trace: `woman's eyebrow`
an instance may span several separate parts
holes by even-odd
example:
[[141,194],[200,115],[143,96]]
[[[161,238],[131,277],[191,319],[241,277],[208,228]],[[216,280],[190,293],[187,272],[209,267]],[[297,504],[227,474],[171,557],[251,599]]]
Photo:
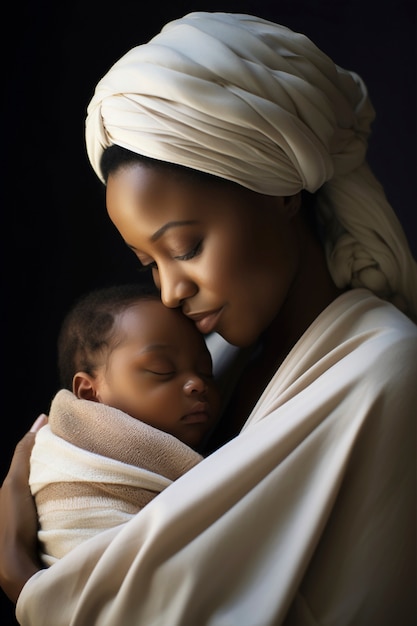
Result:
[[177,227],[187,225],[194,225],[198,223],[197,220],[185,220],[183,221],[173,221],[169,222],[164,225],[154,233],[151,237],[151,241],[154,242],[160,238],[167,230]]
[[[165,224],[153,234],[150,238],[151,241],[154,242],[158,240],[166,231],[172,228],[178,227],[186,225],[194,225],[200,223],[196,220],[178,220],[176,221],[172,221]],[[135,252],[139,250],[134,246],[125,241],[126,246]]]

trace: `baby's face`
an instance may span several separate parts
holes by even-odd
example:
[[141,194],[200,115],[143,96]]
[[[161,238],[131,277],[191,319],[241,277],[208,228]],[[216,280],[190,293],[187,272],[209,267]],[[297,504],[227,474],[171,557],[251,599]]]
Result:
[[183,315],[179,309],[169,309],[156,299],[141,300],[118,316],[115,328],[117,339],[115,346],[110,353],[106,365],[97,373],[98,397],[99,401],[124,411],[133,417],[173,435],[191,447],[197,448],[215,424],[219,413],[220,399],[212,374],[212,360],[203,337],[192,322]]

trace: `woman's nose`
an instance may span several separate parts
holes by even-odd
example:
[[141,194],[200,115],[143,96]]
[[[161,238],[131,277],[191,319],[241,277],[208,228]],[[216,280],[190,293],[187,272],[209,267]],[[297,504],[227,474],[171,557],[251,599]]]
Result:
[[207,386],[204,380],[198,375],[194,375],[187,380],[184,385],[184,390],[187,395],[191,395],[194,393],[202,393],[207,390]]
[[181,272],[175,269],[161,269],[160,267],[158,274],[159,287],[161,295],[161,299],[164,305],[170,308],[176,308],[180,306],[184,300],[195,295],[197,289],[195,284],[185,275]]

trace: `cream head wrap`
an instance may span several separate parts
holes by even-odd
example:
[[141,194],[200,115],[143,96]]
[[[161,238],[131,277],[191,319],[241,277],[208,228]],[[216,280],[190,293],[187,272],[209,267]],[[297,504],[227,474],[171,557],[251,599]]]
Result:
[[86,136],[88,156],[95,171],[101,181],[100,160],[105,147],[116,144],[143,155],[200,170],[232,181],[262,194],[285,196],[296,194],[303,189],[317,193],[317,211],[324,224],[326,250],[330,272],[338,287],[364,286],[394,303],[413,317],[417,317],[417,267],[400,224],[386,198],[382,188],[366,164],[367,141],[374,114],[364,83],[358,75],[338,67],[306,37],[283,26],[249,15],[223,13],[195,12],[169,23],[147,43],[133,48],[114,64],[98,84],[88,108]]

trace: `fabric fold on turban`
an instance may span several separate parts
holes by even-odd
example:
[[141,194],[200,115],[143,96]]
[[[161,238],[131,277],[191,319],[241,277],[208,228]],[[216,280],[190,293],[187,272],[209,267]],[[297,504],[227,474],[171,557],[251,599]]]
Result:
[[230,180],[259,193],[280,196],[293,195],[304,189],[316,194],[316,210],[323,224],[328,265],[334,281],[339,287],[362,286],[391,301],[413,318],[417,318],[417,266],[402,228],[380,185],[366,162],[367,143],[375,113],[363,81],[357,74],[339,67],[304,35],[264,19],[244,14],[194,12],[169,23],[149,42],[133,48],[114,64],[98,84],[87,111],[86,128],[87,152],[93,168],[101,180],[100,160],[105,147],[116,144],[140,154],[202,171]]

